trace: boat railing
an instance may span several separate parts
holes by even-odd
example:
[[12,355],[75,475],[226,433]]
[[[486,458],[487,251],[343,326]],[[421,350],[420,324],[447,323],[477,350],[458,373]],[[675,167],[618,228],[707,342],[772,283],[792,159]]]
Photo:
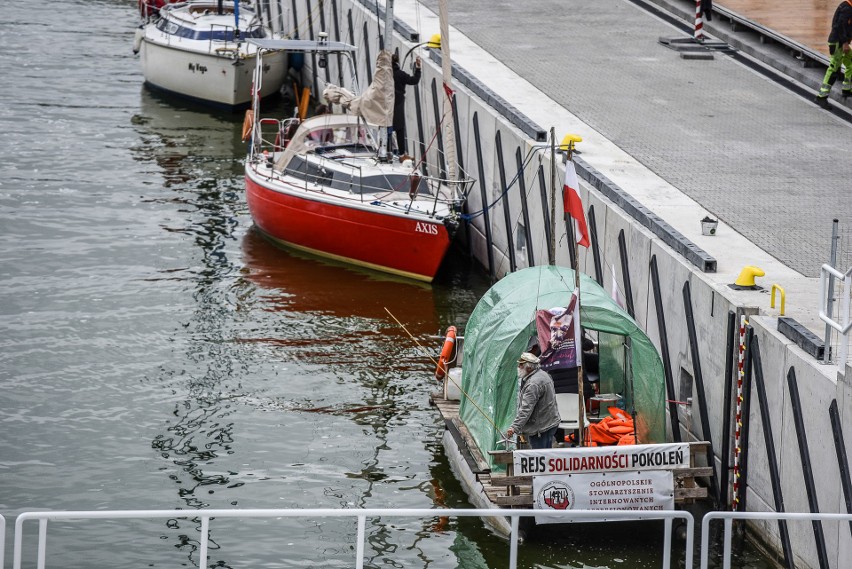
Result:
[[[216,24],[214,23],[210,25],[210,38],[208,42],[208,53],[219,56],[228,56],[235,59],[238,57],[239,49],[239,43],[236,41],[238,29],[233,26],[225,24]],[[228,30],[233,30],[234,41],[228,40]],[[219,29],[222,33],[222,39],[216,39],[216,33]],[[214,49],[214,43],[223,45],[218,45]]]
[[[746,521],[751,520],[759,520],[778,521],[779,525],[783,522],[790,521],[810,521],[814,523],[821,521],[852,522],[852,514],[824,513],[757,512],[727,512],[715,511],[706,513],[702,520],[701,526],[700,559],[700,569],[709,569],[710,541],[710,526],[713,521],[722,521],[724,526],[723,535],[723,548],[721,564],[722,569],[731,569],[731,561],[733,525],[734,520]],[[717,563],[712,567],[719,567]],[[788,562],[794,562],[791,558]]]
[[[46,563],[48,522],[63,521],[63,527],[67,527],[68,523],[83,520],[96,520],[189,519],[200,524],[197,538],[198,568],[208,567],[208,555],[210,524],[214,518],[217,525],[225,524],[227,520],[257,518],[298,518],[302,519],[331,518],[352,518],[356,525],[355,568],[364,569],[367,534],[367,519],[398,518],[434,519],[440,517],[491,517],[498,515],[510,518],[511,532],[509,539],[509,569],[516,569],[520,534],[519,523],[521,517],[542,517],[565,523],[635,521],[664,521],[663,558],[662,569],[671,568],[673,522],[680,519],[687,525],[683,556],[685,569],[692,569],[694,518],[689,512],[673,510],[662,511],[614,510],[543,510],[517,509],[496,511],[492,509],[249,509],[161,510],[71,511],[22,512],[16,519],[14,540],[13,569],[20,569],[23,555],[24,524],[28,521],[38,521],[37,569],[44,569]],[[382,526],[385,531],[392,531],[395,525]]]

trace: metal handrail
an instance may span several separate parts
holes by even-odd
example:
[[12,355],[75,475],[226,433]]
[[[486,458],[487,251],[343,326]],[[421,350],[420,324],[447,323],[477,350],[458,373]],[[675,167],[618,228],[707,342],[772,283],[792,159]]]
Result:
[[722,520],[724,524],[724,537],[722,569],[731,569],[731,544],[732,526],[734,520],[771,520],[812,521],[819,520],[852,521],[852,514],[826,513],[801,513],[779,512],[709,512],[703,517],[701,527],[700,560],[700,569],[708,569],[709,563],[709,542],[710,524],[716,520]]
[[206,568],[210,518],[215,518],[219,521],[228,518],[306,518],[355,517],[357,522],[356,569],[363,569],[367,518],[394,517],[432,518],[437,517],[491,517],[498,515],[511,518],[509,569],[517,569],[518,537],[519,520],[521,516],[531,516],[553,518],[565,523],[596,521],[621,521],[664,520],[664,534],[663,569],[671,569],[672,521],[676,519],[684,520],[687,526],[684,550],[685,569],[693,569],[693,541],[694,519],[690,512],[673,510],[665,511],[597,510],[467,509],[256,509],[234,510],[217,509],[199,510],[128,510],[106,511],[59,511],[25,512],[17,517],[15,525],[13,569],[20,569],[21,565],[24,521],[37,520],[39,524],[38,555],[38,569],[44,569],[46,554],[47,522],[51,520],[108,519],[163,519],[188,518],[201,520],[198,567]]
[[[852,318],[850,318],[850,304],[852,304],[852,266],[846,273],[842,273],[829,264],[823,264],[820,270],[819,299],[819,317],[829,326],[839,332],[839,346],[837,363],[840,374],[844,374],[848,358],[849,342],[849,333],[852,328]],[[841,280],[843,284],[842,297],[840,312],[841,321],[837,322],[826,311],[831,293],[828,289],[833,277]],[[825,346],[826,354],[830,346]]]

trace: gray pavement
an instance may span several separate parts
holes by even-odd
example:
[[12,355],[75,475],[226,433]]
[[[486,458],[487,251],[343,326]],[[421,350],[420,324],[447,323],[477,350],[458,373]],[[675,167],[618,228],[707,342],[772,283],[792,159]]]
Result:
[[[819,70],[804,70],[797,80],[799,94],[772,81],[732,57],[717,53],[712,61],[682,59],[677,52],[660,44],[657,38],[681,35],[669,24],[626,0],[538,0],[532,3],[503,0],[468,0],[451,4],[450,23],[516,73],[761,248],[791,268],[813,278],[828,257],[832,218],[839,218],[841,227],[852,228],[852,124],[812,103],[810,90]],[[425,0],[423,5],[437,11],[436,2]],[[769,58],[777,47],[767,46]]]

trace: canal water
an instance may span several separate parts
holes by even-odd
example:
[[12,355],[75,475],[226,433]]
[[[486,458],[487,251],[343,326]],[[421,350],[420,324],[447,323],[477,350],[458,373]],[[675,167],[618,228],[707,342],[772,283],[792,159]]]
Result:
[[[156,95],[143,87],[139,60],[131,51],[137,17],[135,1],[66,0],[42,5],[6,2],[0,30],[0,321],[0,513],[7,518],[6,563],[11,564],[13,520],[21,511],[139,509],[469,507],[441,448],[442,424],[428,402],[432,365],[418,344],[436,353],[439,334],[448,324],[462,324],[490,283],[456,250],[433,285],[416,284],[274,248],[253,229],[243,193],[242,116],[209,111]],[[197,520],[51,522],[47,566],[100,568],[198,566]],[[353,567],[355,526],[350,520],[212,520],[209,567]],[[369,567],[505,567],[509,546],[475,518],[370,522],[366,550]],[[526,544],[519,553],[521,567],[659,567],[662,536],[658,527],[605,537],[587,529]],[[34,523],[25,544],[25,566],[34,566]],[[739,566],[764,567],[764,563],[749,553]]]

